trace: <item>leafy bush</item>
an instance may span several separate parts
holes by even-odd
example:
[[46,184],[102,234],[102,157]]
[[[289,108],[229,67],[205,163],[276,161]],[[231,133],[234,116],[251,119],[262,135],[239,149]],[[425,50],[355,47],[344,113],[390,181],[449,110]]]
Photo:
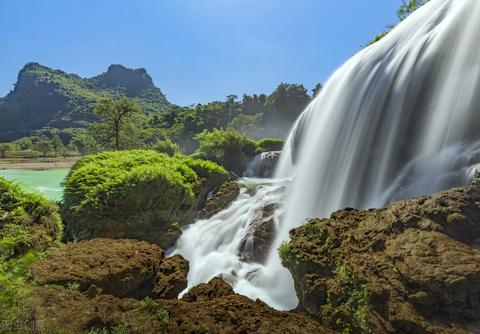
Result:
[[[159,238],[158,234],[150,233],[153,229],[168,228],[173,221],[183,221],[192,217],[202,199],[200,194],[208,193],[209,189],[199,190],[200,185],[207,184],[212,187],[216,187],[228,177],[227,170],[210,162],[201,161],[182,156],[170,157],[166,154],[147,150],[106,152],[80,159],[71,170],[65,181],[64,205],[62,211],[69,237],[76,239],[85,239],[97,236],[137,238],[156,242],[148,238]],[[202,179],[208,179],[212,182],[203,182]]]
[[257,148],[257,152],[280,151],[283,148],[284,142],[282,139],[278,138],[265,138],[256,142]]
[[156,151],[160,153],[164,153],[171,157],[175,156],[176,155],[181,154],[181,148],[177,144],[172,142],[169,138],[165,140],[160,140],[155,143],[152,148]]
[[233,129],[223,130],[215,129],[211,131],[205,130],[194,137],[199,143],[200,147],[199,150],[206,159],[216,162],[238,174],[241,174],[246,167],[249,157],[255,156],[256,146],[255,142]]
[[29,313],[27,311],[28,307],[26,299],[30,291],[30,282],[27,274],[31,263],[35,261],[42,253],[38,252],[45,250],[59,241],[62,235],[62,227],[56,205],[42,196],[26,192],[19,186],[0,177],[0,319],[9,323],[28,320]]
[[40,195],[26,192],[19,186],[0,177],[0,258],[6,259],[23,254],[32,249],[39,250],[44,250],[62,238],[62,227],[57,206],[51,201]]

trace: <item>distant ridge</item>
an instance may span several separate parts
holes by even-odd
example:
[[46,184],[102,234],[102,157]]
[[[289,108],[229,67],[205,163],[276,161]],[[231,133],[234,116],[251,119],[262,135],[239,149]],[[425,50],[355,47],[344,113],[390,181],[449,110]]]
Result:
[[160,112],[171,105],[159,88],[155,86],[152,79],[144,68],[130,69],[122,65],[116,64],[110,65],[105,73],[89,78],[83,78],[75,74],[69,74],[59,70],[55,70],[37,63],[31,62],[26,64],[19,74],[13,90],[0,100],[0,141],[6,141],[30,134],[34,131],[47,127],[64,128],[85,126],[94,119],[93,108],[97,102],[105,98],[113,98],[128,97],[136,100],[145,113]]

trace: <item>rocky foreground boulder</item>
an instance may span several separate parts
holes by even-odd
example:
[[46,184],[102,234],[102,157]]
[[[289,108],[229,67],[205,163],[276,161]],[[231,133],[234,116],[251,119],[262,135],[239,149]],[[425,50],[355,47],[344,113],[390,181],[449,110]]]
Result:
[[339,331],[358,333],[478,333],[480,320],[480,192],[476,186],[453,189],[430,196],[396,202],[386,208],[363,211],[347,209],[333,213],[329,219],[313,219],[303,226],[291,231],[291,241],[279,248],[283,263],[293,275],[299,302],[299,309],[309,313],[324,324]]
[[[319,334],[332,332],[307,316],[299,314],[274,310],[259,300],[253,301],[241,295],[230,293],[213,294],[207,295],[200,293],[203,297],[194,301],[176,300],[120,298],[104,294],[91,298],[77,290],[56,286],[36,287],[29,300],[33,315],[43,326],[47,333],[59,331],[66,333],[253,333],[306,333]],[[215,280],[201,287],[201,291],[214,291],[219,284],[226,285]]]
[[44,285],[57,285],[77,290],[93,297],[100,294],[107,294],[118,297],[131,297],[140,298],[145,297],[176,298],[181,291],[187,287],[188,262],[179,255],[167,259],[163,250],[158,246],[144,241],[121,239],[94,239],[90,240],[67,244],[60,248],[53,249],[47,257],[33,264],[31,269],[37,284]]

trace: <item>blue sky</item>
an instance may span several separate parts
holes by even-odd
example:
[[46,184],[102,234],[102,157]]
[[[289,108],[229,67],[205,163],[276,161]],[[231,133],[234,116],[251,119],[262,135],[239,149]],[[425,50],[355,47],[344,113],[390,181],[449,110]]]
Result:
[[388,25],[396,21],[395,12],[401,0],[130,0],[0,0],[0,96],[6,95],[12,87],[18,72],[27,61],[35,61],[51,67],[89,77],[105,71],[109,64],[118,63],[130,67],[145,67],[170,101],[182,105],[221,99],[230,94],[257,93],[269,93],[281,82],[301,83],[310,89],[318,82],[324,82],[333,71]]

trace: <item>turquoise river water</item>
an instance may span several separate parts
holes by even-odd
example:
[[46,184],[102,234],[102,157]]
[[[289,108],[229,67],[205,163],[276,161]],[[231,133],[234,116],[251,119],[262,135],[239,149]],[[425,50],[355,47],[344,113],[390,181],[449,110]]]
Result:
[[8,169],[6,170],[0,170],[0,176],[5,178],[5,179],[13,181],[19,184],[27,190],[37,192],[52,200],[59,201],[63,199],[63,189],[61,184],[70,169],[54,169],[42,171],[14,169]]

